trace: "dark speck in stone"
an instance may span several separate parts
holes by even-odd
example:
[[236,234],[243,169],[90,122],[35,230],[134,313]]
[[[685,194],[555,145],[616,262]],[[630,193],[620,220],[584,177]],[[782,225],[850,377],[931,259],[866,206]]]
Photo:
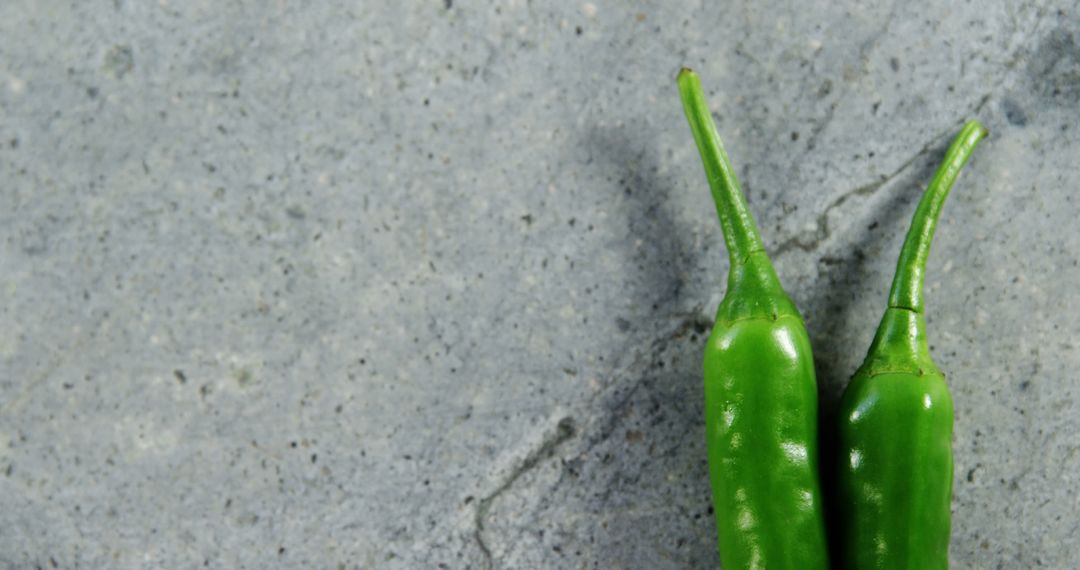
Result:
[[124,45],[116,45],[107,52],[105,56],[104,66],[106,70],[112,73],[116,78],[121,79],[134,68],[134,55],[131,47]]
[[1002,108],[1008,122],[1012,125],[1022,127],[1026,125],[1028,121],[1026,114],[1016,101],[1009,99],[1005,99],[1002,103]]

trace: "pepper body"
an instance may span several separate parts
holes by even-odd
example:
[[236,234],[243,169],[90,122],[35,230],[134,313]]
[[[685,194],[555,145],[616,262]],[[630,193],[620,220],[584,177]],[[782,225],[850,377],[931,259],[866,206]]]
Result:
[[817,391],[811,347],[801,316],[780,285],[717,133],[696,75],[685,69],[678,76],[685,111],[704,163],[730,257],[727,289],[705,349],[704,362],[705,413],[710,475],[722,565],[727,570],[767,568],[813,570],[829,568],[818,467],[817,426]]
[[776,317],[756,317],[729,323],[718,322],[709,339],[705,354],[705,406],[710,472],[723,568],[826,568],[825,540],[817,466],[817,393],[809,340],[799,315],[785,314]]
[[938,216],[958,173],[986,132],[977,122],[969,122],[958,135],[919,204],[903,246],[890,293],[888,305],[865,360],[845,390],[839,408],[838,488],[841,534],[841,567],[854,570],[936,570],[948,568],[948,555],[953,464],[952,453],[953,407],[944,376],[931,359],[927,342],[922,291],[926,263]]
[[[879,359],[857,372],[842,397],[841,409],[839,488],[847,513],[844,523],[844,567],[851,569],[912,569],[937,570],[947,568],[953,471],[951,444],[953,425],[953,406],[944,377],[930,359],[924,335],[920,335],[919,363],[914,366]],[[924,330],[923,316],[904,309],[889,309],[888,320],[897,327]],[[908,352],[905,346],[895,352],[902,355]]]

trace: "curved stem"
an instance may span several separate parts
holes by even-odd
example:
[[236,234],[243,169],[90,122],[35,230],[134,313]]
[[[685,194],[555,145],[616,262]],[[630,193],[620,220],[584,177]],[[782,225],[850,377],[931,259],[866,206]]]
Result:
[[685,112],[701,155],[721,224],[733,268],[745,263],[751,254],[764,251],[764,246],[729,159],[722,145],[702,90],[698,76],[691,69],[683,68],[678,75],[678,84]]
[[910,310],[921,314],[923,310],[923,298],[922,293],[927,260],[937,221],[945,201],[962,168],[972,154],[978,142],[989,133],[978,121],[972,120],[965,124],[950,146],[942,163],[919,202],[900,254],[889,297],[889,307]]

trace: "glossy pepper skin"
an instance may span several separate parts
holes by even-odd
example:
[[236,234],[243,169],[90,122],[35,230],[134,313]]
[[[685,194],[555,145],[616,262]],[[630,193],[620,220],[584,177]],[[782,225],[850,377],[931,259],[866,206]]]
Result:
[[686,113],[703,160],[730,257],[728,286],[705,350],[704,373],[708,455],[721,560],[724,570],[757,569],[824,569],[829,567],[818,468],[817,433],[817,390],[810,344],[801,316],[781,286],[715,128],[696,74],[683,68],[677,80]]
[[943,163],[921,199],[901,252],[886,311],[864,362],[844,392],[840,405],[838,486],[841,529],[842,568],[864,570],[934,570],[947,568],[953,471],[951,444],[954,408],[943,375],[931,359],[927,342],[922,291],[926,263],[938,216],[956,178],[979,141],[988,133],[978,122],[968,122],[951,145]]

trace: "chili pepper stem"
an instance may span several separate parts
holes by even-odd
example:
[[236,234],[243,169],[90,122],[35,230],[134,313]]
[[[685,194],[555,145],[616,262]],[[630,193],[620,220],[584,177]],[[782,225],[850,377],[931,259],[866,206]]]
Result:
[[951,144],[942,163],[919,202],[900,254],[889,298],[889,307],[907,309],[919,313],[923,312],[923,287],[926,264],[939,215],[952,187],[965,163],[969,160],[976,146],[989,132],[979,123],[973,120],[967,122]]
[[703,93],[698,75],[688,68],[683,68],[678,75],[678,84],[684,108],[695,140],[703,160],[708,180],[720,219],[732,266],[745,263],[751,254],[764,251],[764,246],[728,156],[722,144]]
[[972,154],[976,146],[989,132],[976,121],[969,121],[952,142],[941,165],[921,198],[902,247],[890,292],[888,307],[880,323],[863,366],[864,370],[871,374],[890,372],[909,372],[920,376],[927,373],[940,373],[930,357],[925,327],[923,293],[925,271],[931,243],[942,208],[961,170]]
[[717,312],[717,322],[731,322],[744,318],[755,317],[776,319],[783,315],[798,315],[798,311],[783,289],[774,268],[765,251],[763,242],[731,164],[717,131],[702,90],[699,78],[691,69],[683,68],[678,75],[678,84],[685,112],[702,159],[729,253],[730,263],[727,292]]

